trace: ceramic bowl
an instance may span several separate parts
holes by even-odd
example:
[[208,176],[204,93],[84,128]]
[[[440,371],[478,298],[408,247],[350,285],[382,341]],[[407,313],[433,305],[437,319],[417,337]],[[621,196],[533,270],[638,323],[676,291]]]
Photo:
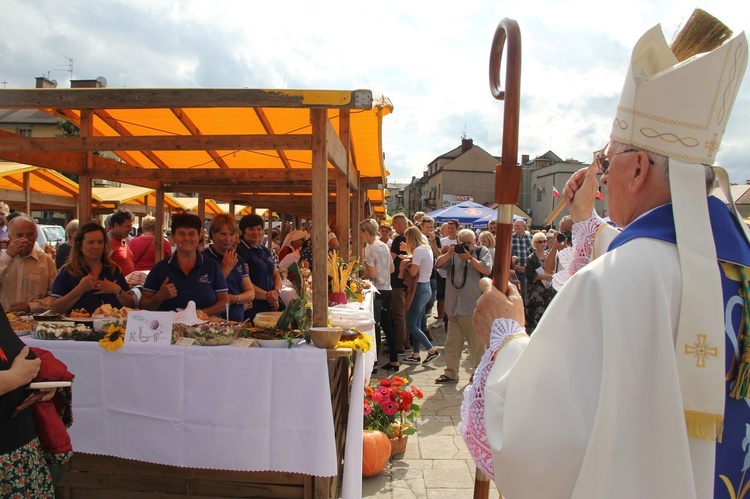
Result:
[[338,328],[314,327],[309,329],[312,342],[316,347],[330,349],[335,348],[342,334],[342,330]]

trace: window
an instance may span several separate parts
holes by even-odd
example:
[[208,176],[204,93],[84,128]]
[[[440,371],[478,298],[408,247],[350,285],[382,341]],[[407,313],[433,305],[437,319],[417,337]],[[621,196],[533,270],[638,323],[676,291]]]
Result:
[[18,131],[19,135],[26,137],[31,137],[32,135],[32,129],[30,128],[19,128]]

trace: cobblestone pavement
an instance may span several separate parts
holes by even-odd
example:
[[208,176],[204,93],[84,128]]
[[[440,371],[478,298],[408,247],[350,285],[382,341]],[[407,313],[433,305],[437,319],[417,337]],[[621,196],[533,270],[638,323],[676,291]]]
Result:
[[[465,347],[462,356],[458,383],[438,385],[434,380],[443,373],[445,365],[441,350],[446,338],[441,320],[439,328],[430,330],[435,338],[433,343],[442,354],[428,366],[401,364],[401,369],[397,374],[408,378],[424,392],[425,397],[422,401],[421,416],[416,422],[417,434],[409,436],[405,454],[394,457],[378,476],[363,479],[363,498],[387,498],[400,499],[415,498],[438,499],[460,499],[473,497],[475,466],[463,441],[456,428],[460,420],[460,408],[464,391],[472,371],[468,351]],[[490,487],[490,498],[496,499],[500,496],[493,482]],[[393,373],[389,371],[379,370],[372,379],[385,377]],[[387,356],[380,355],[378,366],[388,362]]]

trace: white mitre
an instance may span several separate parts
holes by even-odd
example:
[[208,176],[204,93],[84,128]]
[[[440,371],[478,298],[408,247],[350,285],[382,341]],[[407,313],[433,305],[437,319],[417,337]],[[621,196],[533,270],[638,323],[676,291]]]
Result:
[[679,63],[673,54],[662,33],[661,26],[657,25],[644,34],[635,46],[610,136],[616,141],[690,163],[712,164],[724,133],[737,94],[744,75],[748,57],[748,43],[744,32],[734,37],[712,52],[698,55]]
[[[644,34],[635,46],[610,136],[612,140],[669,157],[669,175],[682,277],[681,309],[675,351],[688,435],[693,438],[711,442],[721,438],[725,398],[725,346],[722,289],[708,213],[704,164],[713,164],[747,65],[748,43],[744,32],[732,38],[715,50],[678,62],[658,25]],[[716,168],[720,183],[728,184],[728,178],[723,170]]]

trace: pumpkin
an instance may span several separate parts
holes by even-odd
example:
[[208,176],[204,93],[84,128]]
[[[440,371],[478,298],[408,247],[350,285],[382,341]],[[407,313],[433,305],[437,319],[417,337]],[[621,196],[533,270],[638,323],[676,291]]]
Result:
[[391,442],[385,433],[377,430],[363,430],[363,447],[362,470],[363,477],[371,477],[377,475],[384,469],[390,458],[391,450]]
[[395,422],[390,425],[390,428],[388,432],[388,436],[391,438],[396,438],[401,436],[402,427],[400,423]]

